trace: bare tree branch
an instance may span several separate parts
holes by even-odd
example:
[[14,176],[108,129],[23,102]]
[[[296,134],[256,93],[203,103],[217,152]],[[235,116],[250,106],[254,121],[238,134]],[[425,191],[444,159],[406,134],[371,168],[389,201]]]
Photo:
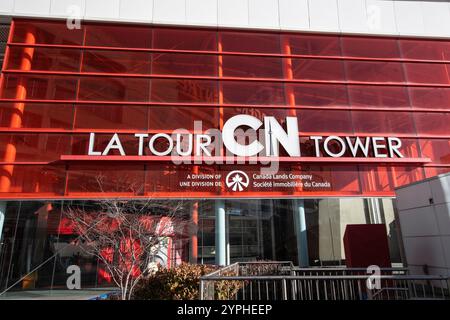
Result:
[[[88,253],[92,255],[102,262],[109,273],[113,281],[121,289],[121,299],[130,299],[138,281],[149,274],[149,262],[155,262],[156,256],[165,243],[168,237],[178,238],[183,237],[186,232],[189,222],[186,216],[186,203],[181,200],[170,200],[148,199],[138,200],[106,199],[93,202],[91,207],[87,208],[83,205],[76,204],[66,207],[63,212],[65,217],[69,219],[75,233],[79,235],[78,239],[84,245],[80,246]],[[100,190],[104,190],[104,178],[98,176],[97,180],[100,186]]]

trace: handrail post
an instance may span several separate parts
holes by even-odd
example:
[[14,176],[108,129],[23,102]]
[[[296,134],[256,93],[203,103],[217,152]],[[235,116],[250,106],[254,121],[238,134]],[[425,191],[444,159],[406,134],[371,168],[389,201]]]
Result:
[[373,300],[373,296],[372,291],[367,285],[367,282],[366,285],[366,290],[367,296],[367,300]]
[[287,297],[287,286],[286,279],[283,279],[282,282],[282,299],[284,300],[288,300]]
[[202,279],[200,279],[200,300],[204,300],[204,280]]

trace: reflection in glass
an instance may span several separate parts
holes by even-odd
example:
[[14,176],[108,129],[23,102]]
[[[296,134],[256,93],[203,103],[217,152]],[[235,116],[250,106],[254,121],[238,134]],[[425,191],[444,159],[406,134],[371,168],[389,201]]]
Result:
[[[291,261],[297,265],[299,251],[306,248],[310,266],[339,265],[345,264],[345,257],[343,239],[347,224],[384,224],[386,228],[392,263],[401,263],[393,203],[391,199],[372,198],[366,199],[355,198],[335,199],[307,199],[303,200],[306,225],[306,237],[301,238],[304,243],[298,248],[297,223],[294,217],[298,209],[298,201],[286,199],[225,200],[226,260],[228,264],[234,262],[264,260]],[[81,271],[81,283],[83,288],[112,285],[104,266],[87,253],[62,208],[68,206],[76,206],[94,214],[97,207],[94,201],[11,201],[6,203],[6,215],[0,250],[0,291],[8,288],[23,290],[51,288],[66,288],[67,268],[72,265],[79,266]],[[216,235],[215,200],[195,200],[198,204],[199,220],[194,232],[190,235],[182,234],[175,236],[167,248],[167,266],[190,260],[188,240],[195,235],[198,240],[197,263],[214,264],[216,252]],[[188,217],[189,211],[182,214]],[[185,208],[192,208],[191,203]]]

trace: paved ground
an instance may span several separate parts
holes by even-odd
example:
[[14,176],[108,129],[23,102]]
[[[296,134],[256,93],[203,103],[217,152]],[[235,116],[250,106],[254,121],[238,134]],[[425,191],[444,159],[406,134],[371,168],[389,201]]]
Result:
[[93,299],[99,296],[116,290],[113,288],[95,288],[93,289],[71,290],[40,290],[20,291],[16,291],[5,293],[0,296],[0,300],[86,300]]

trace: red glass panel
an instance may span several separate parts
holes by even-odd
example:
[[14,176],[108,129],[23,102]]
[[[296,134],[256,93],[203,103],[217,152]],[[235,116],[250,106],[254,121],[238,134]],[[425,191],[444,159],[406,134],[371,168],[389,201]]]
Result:
[[399,42],[402,54],[403,57],[409,59],[439,60],[450,60],[450,45],[447,41],[431,40],[424,40],[400,39]]
[[345,79],[344,70],[342,61],[334,60],[305,59],[294,59],[292,60],[294,79],[321,80],[327,80],[344,81]]
[[414,83],[435,84],[450,84],[449,70],[448,65],[444,64],[437,64],[415,63],[405,63],[406,74],[408,82]]
[[[145,191],[147,195],[158,194],[158,193],[167,196],[186,195],[187,192],[192,195],[198,193],[211,196],[217,195],[218,188],[215,186],[206,186],[198,185],[194,187],[184,187],[180,186],[180,181],[190,181],[187,178],[188,174],[192,174],[193,170],[192,166],[167,164],[149,164],[146,169],[146,178]],[[214,167],[206,166],[197,166],[198,174],[213,174],[217,173]]]
[[[307,172],[311,172],[315,178],[316,181],[320,182],[324,182],[328,181],[331,185],[331,191],[336,192],[340,194],[356,194],[360,192],[359,182],[358,171],[356,166],[330,166],[312,167],[302,166],[302,171]],[[323,191],[330,191],[329,188],[323,187],[325,188],[317,188],[309,189],[304,190],[316,192]]]
[[419,143],[417,139],[413,139],[401,138],[402,146],[400,149],[401,154],[405,157],[408,158],[417,158],[422,157],[422,155],[420,151]]
[[410,107],[407,89],[403,87],[375,86],[360,85],[354,86],[351,85],[347,87],[350,100],[350,104],[355,107],[384,107],[399,108]]
[[[73,115],[73,105],[53,104],[35,104],[25,103],[24,110],[21,119],[21,127],[26,128],[58,128],[69,129],[72,127]],[[11,123],[11,118],[13,114],[17,114],[17,110],[14,107],[14,103],[0,103],[0,127],[9,127]]]
[[333,189],[338,192],[347,192],[356,193],[360,192],[359,180],[357,166],[344,166],[340,167],[334,166],[329,168],[332,173],[332,181]]
[[265,116],[272,116],[276,118],[280,123],[284,123],[286,116],[296,116],[298,110],[294,109],[290,110],[291,109],[271,108],[263,108],[263,109],[255,107],[254,108],[250,107],[240,108],[242,107],[237,107],[233,108],[223,108],[223,117],[224,121],[225,121],[232,117],[236,115],[243,114],[249,115],[257,118],[263,122]]
[[341,133],[352,133],[353,131],[351,120],[350,113],[349,111],[345,111],[329,110],[325,112],[323,110],[301,109],[296,111],[299,118],[300,123],[299,130],[302,132],[333,133],[331,132]]
[[400,55],[396,39],[380,38],[358,37],[341,37],[343,56],[356,57],[381,58],[400,58]]
[[390,62],[378,62],[356,61],[346,61],[345,64],[347,72],[347,76],[348,80],[352,81],[375,82],[403,82],[404,80],[402,67],[402,63]]
[[182,107],[152,107],[148,110],[149,114],[149,124],[148,126],[150,130],[172,130],[179,129],[194,130],[194,121],[201,121],[202,129],[205,130],[212,128],[218,128],[219,124],[219,108],[210,108],[202,107],[198,108]]
[[115,129],[134,129],[143,130],[147,129],[147,106],[113,105],[95,105],[91,106],[87,105],[78,105],[76,108],[76,114],[75,127],[78,128]]
[[205,103],[213,103],[218,101],[218,90],[216,81],[202,80],[178,79],[153,79],[151,86],[151,100],[157,102],[184,102],[188,103],[192,102]]
[[150,79],[138,78],[123,78],[103,77],[99,78],[95,77],[85,77],[80,79],[78,100],[103,101],[149,101]]
[[1,159],[5,159],[5,152],[8,144],[13,144],[16,151],[15,162],[30,161],[52,161],[59,160],[59,156],[68,152],[70,138],[68,135],[54,134],[43,134],[45,133],[38,134],[34,133],[30,134],[21,134],[16,133],[12,134],[0,134],[0,151]]
[[152,29],[144,26],[108,25],[88,25],[86,31],[86,45],[91,46],[119,47],[132,48],[151,48],[152,40]]
[[65,171],[63,166],[45,165],[47,166],[37,165],[15,165],[12,178],[11,185],[9,192],[12,193],[28,193],[34,195],[61,195],[64,193],[65,175]]
[[[418,134],[442,136],[441,139],[426,139],[402,138],[401,152],[406,158],[429,157],[440,167],[426,167],[426,176],[449,171],[444,165],[449,164],[450,146],[447,138],[450,113],[424,113],[342,110],[338,107],[403,108],[449,108],[449,88],[391,86],[389,82],[404,82],[404,71],[409,82],[422,83],[449,84],[447,64],[412,63],[361,61],[292,58],[294,78],[304,80],[386,82],[382,85],[350,85],[249,81],[254,78],[284,78],[283,58],[233,55],[199,54],[132,51],[84,50],[82,72],[117,73],[114,77],[23,75],[5,73],[1,97],[11,99],[81,99],[85,101],[118,101],[124,104],[90,104],[65,105],[50,102],[28,104],[0,103],[0,127],[11,126],[11,118],[19,111],[13,107],[24,107],[21,123],[22,128],[47,128],[70,129],[75,115],[73,128],[94,131],[100,129],[169,131],[181,128],[195,130],[194,121],[202,121],[201,129],[218,128],[220,123],[237,114],[249,114],[260,119],[272,115],[281,123],[289,116],[298,116],[300,132],[321,135],[347,133],[389,135],[404,134],[413,136],[417,127]],[[217,51],[219,42],[224,52],[286,54],[283,45],[290,44],[291,53],[300,55],[422,59],[449,60],[449,41],[325,35],[226,31],[208,30],[161,27],[154,29],[143,26],[87,23],[86,44],[95,46],[170,50]],[[88,197],[93,194],[134,196],[141,195],[164,197],[183,196],[188,192],[213,198],[220,191],[217,186],[199,186],[195,188],[183,188],[180,184],[193,169],[192,165],[177,166],[165,163],[69,163],[69,195]],[[416,181],[424,177],[424,170],[418,165],[388,167],[379,165],[341,166],[301,166],[282,164],[281,173],[312,173],[315,180],[330,182],[332,186],[299,190],[281,187],[264,190],[265,194],[277,196],[303,194],[323,196],[359,195],[365,192],[390,192],[395,186]],[[0,157],[8,143],[14,143],[17,153],[15,161],[55,161],[63,154],[87,155],[89,133],[5,133],[0,134]],[[46,194],[62,196],[65,174],[64,167],[14,165],[12,192],[30,195]],[[34,33],[37,43],[62,44],[83,44],[83,30],[67,30],[64,22],[16,21],[14,41],[23,42],[33,40],[29,33]],[[82,50],[36,47],[30,70],[55,71],[79,71]],[[222,62],[223,77],[248,77],[248,81],[171,79],[125,77],[126,74],[144,74],[190,76],[218,76],[218,61]],[[127,155],[137,155],[138,141],[132,133],[122,134],[120,138]],[[7,67],[13,70],[21,68],[23,48],[11,46]],[[103,151],[113,134],[97,133],[94,150]],[[315,149],[307,137],[301,137],[302,156],[315,156]],[[200,173],[227,173],[231,169],[227,166],[199,166]],[[191,103],[193,107],[132,105],[136,102]],[[308,109],[267,108],[268,104],[285,106],[288,102]],[[261,197],[262,191],[250,186],[244,195]],[[194,105],[204,103],[216,105],[220,102],[237,105],[232,108]],[[259,172],[259,166],[241,166],[248,173]],[[157,141],[157,148],[166,148],[164,139]],[[401,43],[402,56],[398,51],[397,42]],[[117,149],[109,153],[117,156]],[[310,107],[326,107],[319,110]]]
[[151,58],[151,54],[143,52],[121,51],[85,51],[83,58],[82,72],[94,72],[134,74],[150,74]]
[[223,75],[227,77],[256,78],[283,78],[282,59],[278,58],[256,57],[230,56],[223,56]]
[[425,167],[424,169],[426,178],[430,178],[438,175],[443,174],[450,172],[450,167]]
[[35,43],[42,44],[48,44],[81,45],[83,41],[84,28],[84,24],[81,24],[81,29],[68,29],[65,21],[46,22],[36,21],[24,21],[14,20],[14,32],[12,40],[13,42],[22,43],[26,42],[27,36],[28,33],[32,33],[35,39]]
[[391,191],[395,187],[390,172],[389,168],[385,166],[360,166],[359,169],[360,173],[361,187],[363,192],[386,192]]
[[156,53],[153,54],[152,69],[152,74],[169,75],[189,75],[212,76],[216,76],[218,71],[217,64],[218,57],[214,55],[198,55],[192,54]]
[[300,144],[301,156],[304,157],[315,157],[316,155],[316,149],[314,143],[315,142],[308,137],[300,137]]
[[289,84],[293,89],[295,100],[296,105],[309,106],[348,106],[348,101],[347,90],[345,85],[336,85],[328,84],[324,85],[320,84]]
[[438,108],[450,109],[450,88],[438,88],[428,87],[424,88],[420,87],[410,87],[409,89],[411,101],[413,107],[422,108]]
[[450,113],[422,113],[416,112],[418,113],[414,113],[414,117],[418,134],[423,134],[442,135],[447,136],[449,135]]
[[250,105],[254,104],[269,105],[282,105],[285,103],[284,86],[282,83],[254,82],[247,81],[237,82],[226,81],[221,84],[223,89],[224,103],[230,103]]
[[374,111],[352,111],[353,122],[355,133],[378,133],[382,134],[399,133],[408,133],[413,134],[415,131],[411,113],[405,112],[396,112]]
[[241,32],[224,32],[220,32],[220,39],[222,46],[222,50],[225,52],[235,52],[258,53],[281,53],[280,46],[280,40],[278,34],[251,33]]
[[75,99],[76,88],[77,80],[72,77],[44,76],[18,76],[11,74],[4,76],[4,86],[2,94],[2,98],[13,99],[18,98],[18,89],[19,85],[24,87],[26,94],[24,94],[25,99],[50,100],[71,100]]
[[396,185],[397,187],[415,182],[424,179],[424,171],[422,167],[415,167],[409,166],[403,167],[398,166],[394,167],[391,167],[391,173],[394,178],[396,181]]
[[433,163],[437,163],[450,164],[450,140],[446,139],[443,140],[439,139],[420,139],[420,145],[423,156],[431,159]]
[[215,31],[205,30],[196,30],[168,28],[153,28],[153,48],[161,49],[182,50],[209,51],[217,51],[217,34]]
[[[31,70],[58,71],[72,71],[77,72],[79,69],[81,50],[55,48],[34,48],[31,64]],[[20,70],[21,68],[22,59],[24,58],[23,54],[24,50],[29,50],[29,48],[17,47],[10,47],[6,68],[12,70]]]
[[292,35],[293,36],[289,36],[289,41],[291,48],[292,54],[305,55],[330,56],[340,56],[341,54],[339,39],[339,37],[335,36],[328,36],[306,35],[300,35],[296,36]]
[[68,185],[67,196],[73,195],[91,193],[97,193],[105,195],[140,195],[143,193],[144,181],[144,165],[122,165],[114,164],[106,165],[104,164],[100,165],[70,165],[68,173]]

